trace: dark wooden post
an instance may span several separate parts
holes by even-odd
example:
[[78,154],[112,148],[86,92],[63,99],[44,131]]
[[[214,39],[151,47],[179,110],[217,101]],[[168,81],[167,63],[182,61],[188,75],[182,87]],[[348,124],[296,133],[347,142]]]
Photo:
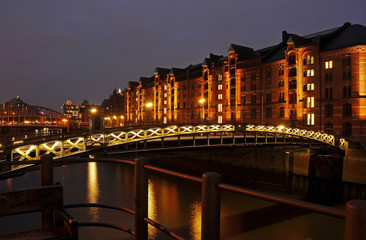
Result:
[[144,158],[135,160],[135,226],[136,240],[143,240],[147,239],[148,235],[148,226],[144,219],[148,217],[148,180],[144,166],[147,164],[148,160]]
[[347,240],[365,240],[366,238],[366,201],[362,200],[352,200],[348,202],[347,202],[346,206],[345,221],[345,234],[344,239]]
[[[42,155],[40,159],[41,160],[40,171],[40,178],[41,186],[52,186],[53,184],[53,159],[52,155],[46,154],[47,155]],[[44,230],[49,230],[53,228],[53,221],[54,217],[53,210],[49,208],[47,209],[42,210],[41,215],[41,228]]]
[[203,174],[202,179],[202,215],[201,240],[220,240],[220,202],[221,201],[220,196],[220,191],[217,187],[221,180],[221,175],[217,173],[213,172],[208,172]]

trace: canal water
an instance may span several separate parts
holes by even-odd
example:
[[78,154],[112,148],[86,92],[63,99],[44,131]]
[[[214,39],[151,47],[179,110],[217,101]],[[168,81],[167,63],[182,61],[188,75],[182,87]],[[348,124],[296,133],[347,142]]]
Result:
[[[288,239],[295,240],[306,240],[343,239],[344,225],[343,220],[314,213],[309,213],[295,209],[289,209],[280,205],[228,192],[222,192],[221,219],[221,239],[230,240],[242,239],[249,240],[267,239],[280,240]],[[55,182],[60,182],[64,188],[64,203],[67,204],[88,202],[109,204],[134,209],[133,192],[133,183],[134,171],[132,166],[112,163],[94,163],[93,162],[56,167],[54,171]],[[151,173],[149,180],[149,217],[186,239],[200,239],[201,205],[201,188],[200,184],[184,181],[174,177],[155,173]],[[133,216],[122,212],[96,208],[68,209],[70,214],[80,222],[104,222],[119,225],[133,229]],[[33,229],[39,227],[39,213],[28,214],[5,217],[0,217],[0,235],[18,231]],[[131,235],[117,230],[97,227],[79,227],[79,239],[134,239]],[[33,187],[39,187],[39,171],[31,171],[20,177],[0,181],[0,190],[6,190]],[[149,239],[171,239],[153,228],[149,226]]]

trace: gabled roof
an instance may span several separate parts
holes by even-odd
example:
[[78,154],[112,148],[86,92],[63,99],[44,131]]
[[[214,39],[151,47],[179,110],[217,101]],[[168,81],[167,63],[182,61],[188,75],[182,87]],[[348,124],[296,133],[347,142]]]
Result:
[[136,88],[139,84],[139,82],[131,81],[129,81],[129,84],[128,84],[131,89],[132,89]]
[[154,81],[154,76],[150,77],[140,77],[139,82],[140,80],[141,84],[145,86],[145,85],[149,83],[153,83]]
[[156,67],[154,71],[154,73],[156,73],[162,77],[166,77],[166,75],[170,73],[170,69],[164,68]]
[[169,73],[169,74],[173,74],[175,76],[179,76],[183,74],[186,74],[186,69],[176,68],[172,68]]
[[254,52],[253,48],[249,48],[249,47],[242,46],[235,44],[230,44],[228,51],[229,52],[236,52],[234,53],[238,54],[238,59],[241,60],[255,58],[256,56],[255,52]]
[[294,43],[296,47],[298,47],[308,45],[312,43],[309,39],[302,37],[299,36],[295,34],[290,34],[289,39],[288,37],[287,43]]
[[202,66],[212,67],[212,63],[217,63],[223,59],[223,55],[217,55],[210,53],[210,57],[209,58],[205,58],[203,62],[202,61]]
[[347,25],[343,28],[338,31],[336,35],[328,39],[324,39],[321,43],[321,47],[322,51],[324,51],[342,48],[359,45],[366,45],[366,27],[362,25],[356,24],[352,25]]

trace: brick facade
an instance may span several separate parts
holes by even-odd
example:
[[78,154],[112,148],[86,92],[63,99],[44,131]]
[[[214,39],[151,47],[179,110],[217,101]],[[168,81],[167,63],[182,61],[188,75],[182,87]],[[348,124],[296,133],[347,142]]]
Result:
[[366,28],[361,25],[346,23],[341,27],[305,36],[300,36],[283,32],[282,42],[270,47],[258,50],[234,44],[230,45],[227,56],[219,56],[212,54],[200,64],[191,65],[184,69],[171,68],[173,69],[156,68],[152,77],[142,78],[137,82],[130,82],[127,89],[122,93],[124,105],[120,110],[125,119],[124,125],[174,124],[195,123],[245,123],[283,125],[328,132],[347,137],[351,136],[366,138]]

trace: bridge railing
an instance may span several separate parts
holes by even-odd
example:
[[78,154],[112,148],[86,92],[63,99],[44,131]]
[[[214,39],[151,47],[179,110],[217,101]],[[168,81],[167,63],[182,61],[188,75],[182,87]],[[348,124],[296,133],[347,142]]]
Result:
[[[135,229],[133,230],[124,227],[106,223],[79,223],[79,226],[99,226],[112,228],[121,230],[135,236],[137,240],[148,239],[148,224],[167,234],[175,239],[184,239],[148,217],[148,183],[147,170],[166,174],[202,184],[202,207],[201,230],[201,239],[206,240],[216,240],[220,239],[220,223],[221,191],[229,191],[240,194],[289,206],[295,207],[338,218],[345,219],[345,232],[344,239],[347,240],[365,239],[366,233],[366,201],[360,200],[353,200],[346,203],[346,210],[338,209],[321,205],[275,195],[256,191],[227,184],[221,182],[221,175],[213,172],[203,173],[202,178],[157,167],[149,164],[148,159],[137,159],[133,162],[131,161],[112,159],[92,159],[72,158],[54,161],[51,155],[42,155],[41,160],[29,161],[33,164],[37,164],[41,163],[41,185],[53,185],[53,163],[68,164],[77,162],[81,163],[90,162],[107,162],[127,164],[135,166],[134,190],[135,198],[135,211],[121,207],[111,206],[98,203],[94,204],[89,203],[68,205],[63,207],[69,208],[74,207],[101,207],[123,211],[135,215]],[[42,213],[42,224],[49,224],[45,220],[52,221],[49,210]],[[25,164],[7,162],[0,165],[4,165]]]
[[243,125],[221,124],[214,124],[212,125],[184,125],[158,126],[150,128],[139,128],[133,129],[129,128],[125,128],[118,131],[110,132],[99,131],[81,135],[70,135],[66,138],[63,134],[60,138],[31,144],[26,144],[17,146],[13,146],[10,152],[12,161],[15,155],[19,156],[19,160],[35,160],[39,159],[40,154],[54,154],[55,158],[59,158],[73,155],[84,152],[88,149],[102,146],[106,147],[135,142],[159,138],[164,139],[165,137],[186,135],[203,134],[232,132],[237,133],[262,133],[275,136],[279,135],[296,137],[304,139],[308,139],[341,149],[346,151],[349,143],[344,139],[336,139],[334,135],[302,129],[279,126],[256,125],[250,124]]

